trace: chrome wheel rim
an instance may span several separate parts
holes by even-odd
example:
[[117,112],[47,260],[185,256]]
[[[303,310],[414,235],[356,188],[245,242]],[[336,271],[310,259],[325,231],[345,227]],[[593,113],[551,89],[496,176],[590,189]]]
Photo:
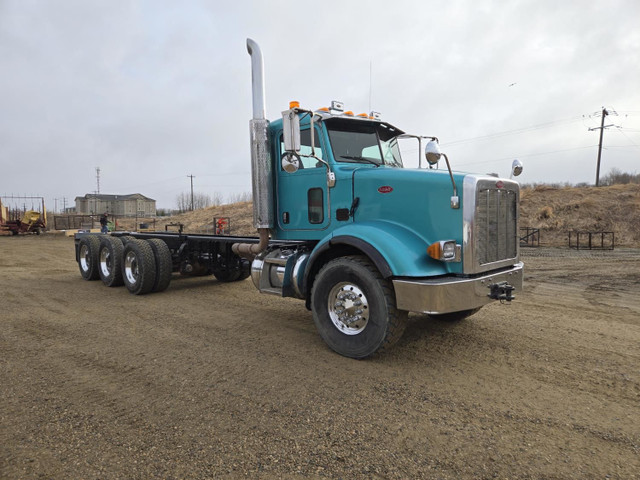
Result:
[[100,268],[102,272],[103,276],[107,277],[111,274],[112,268],[112,260],[110,252],[107,248],[103,248],[100,253],[100,258],[99,260],[100,264]]
[[328,309],[329,315],[335,327],[341,332],[348,335],[356,335],[362,332],[366,327],[369,320],[369,311],[368,300],[360,288],[353,284],[346,282],[342,282],[335,285],[331,290],[328,297]]
[[124,265],[124,269],[125,275],[129,283],[132,284],[136,284],[139,276],[139,271],[137,259],[136,255],[133,251],[129,251],[125,257]]
[[89,249],[87,245],[82,245],[80,249],[80,255],[79,253],[80,262],[80,266],[83,272],[87,272],[89,269],[90,260]]

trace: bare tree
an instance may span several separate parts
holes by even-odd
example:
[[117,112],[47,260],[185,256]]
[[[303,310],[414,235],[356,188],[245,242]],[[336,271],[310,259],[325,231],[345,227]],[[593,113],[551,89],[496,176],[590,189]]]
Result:
[[236,193],[230,194],[228,197],[228,203],[232,204],[234,203],[247,202],[251,202],[252,200],[252,196],[251,192],[238,192]]
[[[193,209],[196,210],[222,204],[222,195],[215,191],[212,195],[201,193],[193,193]],[[176,203],[178,211],[181,213],[191,210],[191,193],[182,192],[176,198]]]

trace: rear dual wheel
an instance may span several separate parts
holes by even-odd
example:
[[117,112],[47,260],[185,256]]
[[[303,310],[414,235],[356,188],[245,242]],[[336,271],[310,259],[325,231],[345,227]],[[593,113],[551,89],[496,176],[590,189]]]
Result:
[[122,274],[124,284],[131,294],[139,295],[149,293],[152,291],[156,282],[156,263],[153,249],[147,242],[135,239],[131,239],[126,244],[123,251]]
[[115,237],[108,235],[85,235],[80,239],[78,249],[78,262],[80,273],[85,280],[95,280],[99,278],[109,287],[119,286],[124,284],[131,293],[137,295],[165,290],[169,286],[173,267],[171,252],[166,243],[159,239],[140,240],[132,237]]
[[148,239],[147,241],[153,251],[156,269],[156,277],[151,292],[160,292],[167,289],[171,281],[173,266],[171,252],[169,248],[165,242],[159,239]]
[[78,247],[78,264],[81,275],[85,280],[97,280],[99,277],[99,262],[98,258],[100,246],[100,239],[95,235],[85,235],[80,239]]
[[110,287],[114,287],[123,285],[122,264],[124,246],[122,242],[119,238],[106,235],[100,237],[100,245],[98,257],[99,263],[99,275],[104,284]]

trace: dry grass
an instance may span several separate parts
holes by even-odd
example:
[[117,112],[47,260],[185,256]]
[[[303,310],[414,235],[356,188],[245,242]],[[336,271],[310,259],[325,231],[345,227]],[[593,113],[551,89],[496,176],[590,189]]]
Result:
[[[568,231],[614,231],[616,246],[640,247],[640,185],[629,184],[600,187],[561,187],[539,186],[523,189],[521,193],[520,225],[541,229],[541,244],[551,246],[568,246]],[[253,223],[252,202],[242,202],[234,204],[207,208],[170,217],[157,217],[155,227],[150,223],[155,230],[164,230],[167,223],[184,223],[184,231],[192,233],[214,233],[213,222],[214,217],[230,217],[231,235],[248,236],[257,235]],[[121,228],[133,228],[134,220],[131,220],[131,225],[120,225]]]
[[184,226],[184,231],[192,233],[214,233],[214,229],[213,222],[215,217],[228,217],[230,221],[230,235],[249,236],[257,235],[256,230],[253,226],[253,210],[251,202],[240,202],[240,203],[210,207],[169,217],[158,217],[156,224],[156,230],[165,230],[165,225],[173,223],[182,223]]
[[635,247],[640,246],[640,185],[629,184],[604,187],[574,187],[550,188],[545,186],[521,190],[520,225],[541,229],[541,242],[546,245],[561,246],[568,245],[568,231],[614,231],[616,245]]

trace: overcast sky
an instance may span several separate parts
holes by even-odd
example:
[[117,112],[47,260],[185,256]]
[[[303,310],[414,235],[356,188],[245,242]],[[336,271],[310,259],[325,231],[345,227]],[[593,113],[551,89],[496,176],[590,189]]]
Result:
[[[251,191],[248,123],[251,116],[250,58],[246,50],[247,36],[259,42],[265,58],[267,117],[276,120],[292,99],[313,110],[338,99],[357,113],[376,110],[389,122],[408,132],[438,136],[455,169],[508,176],[512,159],[519,158],[525,166],[520,182],[594,182],[599,132],[587,129],[600,126],[602,106],[613,110],[606,119],[601,173],[613,168],[640,173],[640,4],[639,0],[581,1],[350,1],[184,1],[0,0],[0,195],[20,194],[45,196],[49,209],[61,209],[63,196],[72,207],[75,197],[96,191],[96,167],[100,167],[100,193],[117,194],[141,193],[157,200],[158,208],[175,208],[178,194],[189,191],[189,174],[193,174],[195,192],[225,195]],[[416,150],[405,146],[408,164],[415,163]]]

